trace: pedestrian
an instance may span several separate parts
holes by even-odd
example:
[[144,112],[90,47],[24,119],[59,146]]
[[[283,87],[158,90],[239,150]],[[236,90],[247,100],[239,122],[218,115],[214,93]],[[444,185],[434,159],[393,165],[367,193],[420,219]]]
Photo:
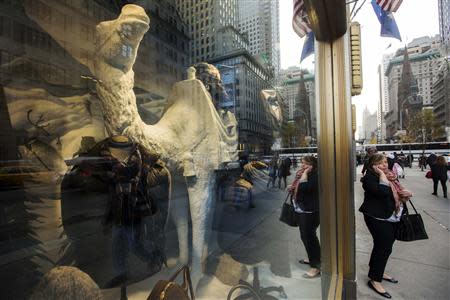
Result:
[[437,158],[436,154],[433,152],[427,157],[426,161],[426,165],[427,163],[430,167],[430,169],[433,164],[434,166],[435,161],[436,163]]
[[410,168],[412,168],[412,166],[414,159],[414,155],[410,153],[408,156],[409,169]]
[[422,154],[419,158],[419,167],[421,168],[421,172],[422,170],[423,172],[426,167],[426,158],[424,154]]
[[362,174],[363,175],[364,175],[367,169],[367,164],[370,158],[373,154],[377,153],[377,148],[374,146],[371,146],[366,149],[367,154],[364,163],[364,165],[361,172]]
[[310,265],[310,269],[302,276],[305,278],[314,278],[320,276],[320,267],[321,261],[320,252],[320,244],[317,235],[317,229],[320,223],[319,208],[317,160],[314,156],[305,156],[302,161],[301,176],[297,188],[294,204],[295,210],[298,214],[298,221],[301,240],[307,252],[308,260],[302,259],[298,263]]
[[291,175],[290,174],[291,160],[288,158],[281,158],[280,161],[278,168],[278,188],[281,189],[281,183],[283,180],[284,184],[284,188],[288,187],[287,186],[287,176]]
[[298,165],[298,163],[297,158],[294,157],[292,161],[293,163],[293,168],[296,169],[297,169]]
[[269,163],[268,170],[268,174],[269,178],[267,183],[267,187],[268,189],[271,183],[273,188],[275,187],[275,183],[278,171],[278,157],[275,155],[274,155]]
[[447,188],[446,183],[448,178],[447,173],[448,170],[450,170],[450,166],[448,165],[445,157],[444,156],[441,156],[437,157],[436,161],[437,162],[432,165],[431,164],[431,168],[433,183],[433,195],[437,196],[437,191],[439,180],[440,182],[442,187],[443,193],[444,198],[447,198]]
[[388,168],[389,170],[393,170],[395,163],[397,163],[397,159],[395,155],[392,153],[391,153],[386,156],[388,164]]
[[381,154],[374,154],[370,159],[368,163],[368,170],[362,180],[363,189],[365,191],[363,203],[359,209],[364,215],[364,220],[373,239],[373,247],[369,263],[369,271],[368,276],[370,280],[368,284],[370,288],[379,294],[387,298],[391,298],[391,296],[384,288],[381,283],[383,279],[392,283],[398,283],[398,281],[384,272],[389,257],[395,240],[395,231],[402,215],[406,210],[402,203],[408,201],[412,194],[401,186],[394,173],[388,169],[388,165],[386,157]]

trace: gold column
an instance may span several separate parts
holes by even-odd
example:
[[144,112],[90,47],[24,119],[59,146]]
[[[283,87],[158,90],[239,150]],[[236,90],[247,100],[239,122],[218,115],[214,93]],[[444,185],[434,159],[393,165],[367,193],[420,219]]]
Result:
[[351,115],[349,47],[348,32],[345,35],[330,43],[316,42],[316,88],[318,131],[319,176],[320,184],[320,204],[322,259],[322,299],[356,299],[355,267],[354,196],[354,160],[352,148],[353,143],[351,121]]

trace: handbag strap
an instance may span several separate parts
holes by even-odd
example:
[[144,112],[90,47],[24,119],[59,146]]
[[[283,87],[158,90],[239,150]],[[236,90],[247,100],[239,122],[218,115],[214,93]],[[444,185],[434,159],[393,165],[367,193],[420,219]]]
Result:
[[289,202],[293,203],[292,202],[292,201],[290,197],[291,197],[291,193],[287,192],[286,197],[284,201],[284,203],[288,203],[288,198],[289,200]]
[[189,289],[191,300],[195,300],[194,294],[193,291],[192,283],[190,275],[189,267],[186,265],[185,265],[175,272],[175,274],[168,280],[171,282],[175,281],[176,277],[183,271],[183,280],[182,287],[186,292],[187,293]]
[[[408,201],[410,203],[414,210],[417,215],[418,213],[416,209],[411,200]],[[405,202],[405,205],[406,207],[406,203],[408,202]]]

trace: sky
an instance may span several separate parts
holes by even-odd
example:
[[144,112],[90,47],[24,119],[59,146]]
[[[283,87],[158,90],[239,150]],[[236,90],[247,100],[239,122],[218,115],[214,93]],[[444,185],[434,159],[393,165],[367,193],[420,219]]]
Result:
[[[371,4],[371,0],[367,0],[353,20],[361,23],[363,72],[363,89],[361,95],[352,98],[352,102],[357,106],[357,126],[362,125],[362,113],[366,105],[371,112],[377,111],[377,104],[379,100],[379,90],[377,69],[382,60],[382,55],[394,52],[417,37],[426,36],[433,36],[439,33],[438,12],[438,7],[437,0],[404,0],[398,11],[394,15],[402,38],[402,42],[392,38],[380,37],[380,25],[374,12]],[[299,62],[304,39],[300,39],[292,29],[292,23],[293,0],[280,0],[280,40],[281,68],[284,69],[290,66],[299,66],[309,69],[314,69],[314,57],[312,56],[304,60],[300,66]],[[357,7],[365,1],[359,0]]]

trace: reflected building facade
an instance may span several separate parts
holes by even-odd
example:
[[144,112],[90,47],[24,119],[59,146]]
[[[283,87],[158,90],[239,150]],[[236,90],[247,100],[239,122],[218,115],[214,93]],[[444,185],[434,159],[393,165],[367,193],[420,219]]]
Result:
[[[400,113],[402,105],[406,108],[408,103],[411,104],[409,108],[411,112],[416,111],[422,107],[432,107],[433,82],[437,79],[440,59],[439,44],[437,37],[432,38],[426,37],[414,39],[405,49],[399,49],[395,55],[389,62],[385,74],[388,80],[389,100],[389,111],[384,115],[386,126],[386,139],[393,139],[399,129],[405,129],[408,121],[403,119],[403,117],[408,118],[405,114],[402,117],[402,126],[400,127]],[[409,96],[413,100],[404,101]]]
[[238,25],[240,31],[248,36],[249,42],[249,51],[254,56],[264,65],[273,68],[275,78],[277,78],[280,69],[279,28],[279,0],[263,0],[259,1],[238,1],[239,20]]
[[235,77],[234,81],[235,87],[234,93],[235,95],[235,108],[238,125],[240,150],[249,153],[254,153],[263,154],[269,152],[273,142],[273,126],[272,126],[270,109],[267,102],[262,100],[260,94],[262,90],[273,88],[270,84],[270,79],[271,73],[262,65],[247,51],[241,50],[208,61],[220,70],[222,75],[224,71],[231,72]]
[[296,119],[305,119],[305,123],[301,126],[303,131],[303,136],[310,136],[315,140],[317,137],[316,115],[315,98],[315,92],[314,75],[297,67],[291,67],[286,70],[282,70],[280,73],[280,80],[281,84],[280,88],[280,92],[288,108],[288,119],[293,125]]

